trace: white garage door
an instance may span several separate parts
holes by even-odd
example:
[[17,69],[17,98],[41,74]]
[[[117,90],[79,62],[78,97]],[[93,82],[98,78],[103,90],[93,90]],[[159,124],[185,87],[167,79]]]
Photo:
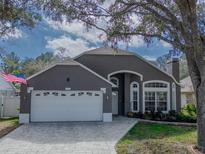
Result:
[[34,91],[32,92],[31,103],[31,121],[33,122],[54,121],[102,121],[103,99],[102,92],[100,91]]

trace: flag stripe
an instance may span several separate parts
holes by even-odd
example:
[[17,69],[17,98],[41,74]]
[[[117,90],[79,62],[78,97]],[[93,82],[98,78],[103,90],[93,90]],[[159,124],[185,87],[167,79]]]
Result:
[[14,76],[15,75],[7,74],[2,74],[3,78],[8,82],[14,82],[27,84],[26,80],[22,78]]

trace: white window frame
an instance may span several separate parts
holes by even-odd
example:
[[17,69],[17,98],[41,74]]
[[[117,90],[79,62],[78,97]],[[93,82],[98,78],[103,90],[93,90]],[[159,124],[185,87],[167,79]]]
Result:
[[[119,79],[116,77],[110,77],[110,83],[112,79],[113,80],[116,80],[116,84],[117,82],[116,86],[119,87]],[[114,84],[114,83],[113,82],[113,84]]]
[[175,110],[175,112],[177,108],[176,105],[176,84],[174,83],[172,83],[172,110]]
[[[139,83],[135,81],[134,81],[130,83],[130,101],[131,111],[134,112],[139,112]],[[137,110],[134,110],[133,107],[133,92],[136,91],[137,91]],[[137,84],[137,88],[135,88],[134,89],[133,84]]]
[[143,81],[143,75],[137,72],[136,72],[129,70],[117,70],[119,71],[115,71],[109,74],[108,75],[107,77],[109,81],[111,77],[111,76],[119,73],[127,73],[134,74],[140,77],[140,80]]
[[[168,113],[170,110],[170,83],[162,80],[151,80],[149,81],[143,82],[143,114],[145,111],[145,92],[167,92],[167,111],[163,111],[161,112]],[[157,88],[151,87],[145,87],[145,84],[149,83],[153,83],[152,82],[162,83],[167,84],[167,87],[166,88],[162,87],[155,87]],[[155,112],[157,112],[157,105],[155,101]]]

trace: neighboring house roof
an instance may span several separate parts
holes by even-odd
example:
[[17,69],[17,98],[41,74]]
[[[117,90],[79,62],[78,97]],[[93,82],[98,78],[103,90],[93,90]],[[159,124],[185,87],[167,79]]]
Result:
[[185,78],[180,81],[181,85],[181,92],[186,93],[194,92],[194,90],[192,82],[190,76],[189,76]]
[[15,91],[15,90],[14,86],[10,83],[6,81],[5,80],[2,75],[1,76],[2,71],[0,71],[0,91]]
[[121,49],[114,49],[110,47],[102,47],[100,48],[99,48],[83,52],[83,53],[73,58],[73,59],[77,59],[77,58],[82,56],[83,55],[108,55],[121,56],[126,55],[135,56],[143,61],[147,63],[151,66],[163,73],[172,78],[175,83],[179,85],[181,84],[179,83],[178,83],[176,79],[170,74],[169,73],[162,70],[155,65],[139,55],[133,52],[126,51]]
[[95,72],[83,65],[78,62],[75,61],[71,59],[67,60],[66,62],[58,63],[52,65],[42,70],[31,76],[26,79],[29,80],[37,76],[50,69],[58,65],[76,65],[81,67],[93,74],[99,78],[103,80],[108,83],[114,87],[116,86],[111,82]]

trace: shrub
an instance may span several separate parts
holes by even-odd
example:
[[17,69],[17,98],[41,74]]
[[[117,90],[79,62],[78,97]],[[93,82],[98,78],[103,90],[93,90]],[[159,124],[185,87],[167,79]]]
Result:
[[138,112],[134,114],[134,117],[137,118],[143,118],[143,116],[142,112]]
[[152,120],[152,114],[148,112],[145,112],[143,115],[143,119]]
[[169,113],[170,116],[176,116],[177,114],[178,113],[174,110],[170,110]]
[[188,122],[195,123],[197,119],[197,117],[196,108],[194,104],[187,104],[182,108],[180,113],[178,113],[174,110],[169,111],[168,115],[167,113],[164,113],[160,110],[159,110],[156,112],[153,110],[149,112],[145,112],[144,114],[140,112],[135,113],[131,112],[128,112],[127,116],[129,117],[136,118],[140,118],[150,120],[162,121],[179,122]]
[[190,122],[196,122],[197,117],[196,108],[194,104],[192,104],[190,103],[186,105],[182,108],[181,112],[177,115],[177,120],[181,121]]
[[127,115],[128,117],[133,118],[134,117],[134,113],[132,112],[128,112]]

